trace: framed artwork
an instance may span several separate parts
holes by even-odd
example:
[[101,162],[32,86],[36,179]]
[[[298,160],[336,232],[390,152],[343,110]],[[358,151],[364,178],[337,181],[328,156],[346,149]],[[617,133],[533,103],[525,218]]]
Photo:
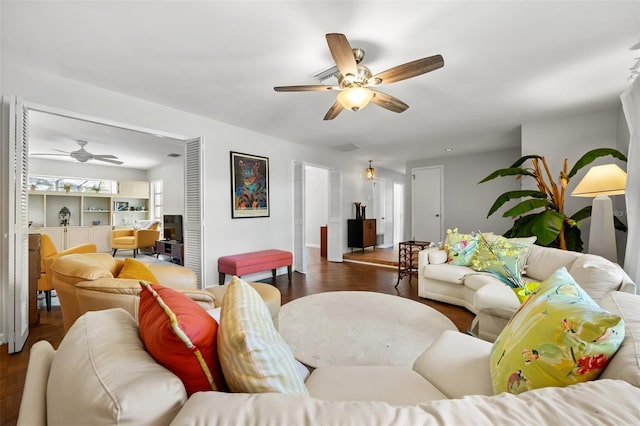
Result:
[[232,218],[245,218],[266,217],[270,217],[269,194],[269,162],[268,158],[254,155],[232,152],[230,153],[231,171],[231,187],[232,209]]
[[129,203],[127,202],[120,202],[116,201],[115,204],[115,210],[118,211],[128,211],[129,209]]

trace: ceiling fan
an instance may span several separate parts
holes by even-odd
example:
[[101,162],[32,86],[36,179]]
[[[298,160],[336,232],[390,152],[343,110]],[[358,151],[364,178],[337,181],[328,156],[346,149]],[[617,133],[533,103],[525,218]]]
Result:
[[57,151],[64,154],[42,153],[33,153],[29,155],[52,156],[69,156],[74,159],[80,162],[86,162],[92,160],[101,161],[114,164],[119,165],[123,164],[123,162],[117,160],[118,157],[114,155],[96,155],[86,151],[84,147],[86,146],[88,142],[83,140],[76,140],[76,141],[80,147],[78,150],[69,152],[57,149],[52,148],[52,150]]
[[339,86],[316,85],[280,86],[273,89],[278,92],[325,91],[332,90],[338,92],[336,101],[324,116],[324,120],[332,120],[344,109],[355,111],[362,109],[370,102],[394,112],[401,113],[410,106],[395,97],[370,88],[411,78],[443,67],[444,61],[441,55],[437,55],[416,60],[391,68],[375,75],[365,66],[360,63],[364,56],[364,51],[360,49],[352,49],[345,35],[337,33],[326,34],[326,38],[329,48],[338,70],[338,78]]

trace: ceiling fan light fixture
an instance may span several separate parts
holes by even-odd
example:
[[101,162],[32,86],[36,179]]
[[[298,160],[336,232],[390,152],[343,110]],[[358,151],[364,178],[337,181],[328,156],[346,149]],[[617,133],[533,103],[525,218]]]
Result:
[[344,108],[353,111],[357,111],[367,106],[375,94],[370,89],[362,87],[352,87],[338,93],[337,100]]

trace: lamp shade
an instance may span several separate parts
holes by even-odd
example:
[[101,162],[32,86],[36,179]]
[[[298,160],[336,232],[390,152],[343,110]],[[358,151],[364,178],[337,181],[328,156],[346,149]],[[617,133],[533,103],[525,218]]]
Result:
[[626,180],[627,174],[620,167],[615,164],[609,164],[605,165],[592,167],[572,192],[571,196],[588,197],[596,197],[599,195],[620,195],[625,193]]
[[337,101],[345,108],[353,111],[357,111],[367,106],[375,94],[370,89],[361,87],[352,87],[338,93],[337,97]]

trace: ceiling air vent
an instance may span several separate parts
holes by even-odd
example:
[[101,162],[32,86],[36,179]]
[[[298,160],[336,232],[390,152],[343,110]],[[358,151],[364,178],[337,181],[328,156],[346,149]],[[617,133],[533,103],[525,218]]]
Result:
[[169,157],[176,158],[181,156],[181,154],[175,153],[171,153],[167,155]]
[[362,147],[358,145],[349,143],[351,144],[337,145],[339,146],[334,146],[331,148],[341,152],[349,152],[353,151],[360,150]]

